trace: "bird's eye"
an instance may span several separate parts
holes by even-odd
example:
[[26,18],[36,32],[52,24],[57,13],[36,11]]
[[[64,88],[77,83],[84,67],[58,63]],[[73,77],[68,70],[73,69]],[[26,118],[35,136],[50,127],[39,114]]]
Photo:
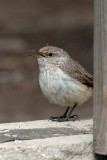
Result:
[[49,53],[50,58],[53,54],[54,53]]

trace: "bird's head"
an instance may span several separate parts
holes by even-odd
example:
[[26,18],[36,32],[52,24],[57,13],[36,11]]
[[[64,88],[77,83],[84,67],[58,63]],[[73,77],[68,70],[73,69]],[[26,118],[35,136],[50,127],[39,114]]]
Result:
[[66,59],[70,56],[62,49],[57,47],[51,46],[46,46],[42,48],[41,48],[38,53],[33,53],[37,58],[37,59],[39,66],[43,66],[41,67],[48,65],[58,65],[60,63],[64,63],[62,62],[67,60]]

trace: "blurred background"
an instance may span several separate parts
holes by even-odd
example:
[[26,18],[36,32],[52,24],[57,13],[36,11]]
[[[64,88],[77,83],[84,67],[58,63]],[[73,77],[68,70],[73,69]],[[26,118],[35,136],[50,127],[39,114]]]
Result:
[[[29,0],[0,0],[0,123],[6,122],[25,121],[42,119],[46,119],[52,116],[58,116],[62,115],[66,108],[62,108],[58,106],[49,103],[47,99],[43,95],[40,89],[38,81],[38,67],[36,59],[32,57],[26,56],[26,51],[34,49],[37,51],[48,43],[50,45],[56,46],[62,48],[68,52],[71,56],[81,64],[92,74],[93,72],[93,0]],[[75,110],[75,114],[77,114],[81,117],[92,116],[92,98],[90,100]]]

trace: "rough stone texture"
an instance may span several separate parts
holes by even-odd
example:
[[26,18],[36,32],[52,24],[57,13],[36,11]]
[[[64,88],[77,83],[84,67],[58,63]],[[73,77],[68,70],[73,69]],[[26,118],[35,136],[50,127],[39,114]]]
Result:
[[34,140],[14,142],[9,142],[4,144],[0,144],[0,153],[1,159],[10,160],[24,160],[28,159],[37,160],[42,160],[46,159],[53,160],[68,160],[72,159],[74,160],[78,159],[91,160],[92,158],[92,135],[78,135],[74,136],[65,136],[50,138]]
[[30,160],[28,159],[35,160],[79,160],[77,159],[86,160],[94,160],[94,157],[92,153],[92,127],[93,123],[92,119],[86,119],[88,120],[83,120],[72,122],[53,122],[46,120],[27,122],[14,123],[0,124],[0,160]]

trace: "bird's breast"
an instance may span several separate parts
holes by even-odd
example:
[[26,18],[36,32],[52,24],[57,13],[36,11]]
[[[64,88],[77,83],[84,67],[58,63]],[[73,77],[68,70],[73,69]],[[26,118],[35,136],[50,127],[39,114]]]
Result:
[[79,82],[74,79],[73,79],[64,73],[61,69],[57,68],[56,69],[48,68],[49,69],[45,69],[41,71],[40,72],[39,79],[40,87],[44,95],[48,98],[50,102],[63,106],[69,106],[74,104],[75,103],[83,103],[81,102],[86,100],[85,99],[89,97],[90,94],[91,96],[91,91],[90,93],[87,87],[83,85]]

